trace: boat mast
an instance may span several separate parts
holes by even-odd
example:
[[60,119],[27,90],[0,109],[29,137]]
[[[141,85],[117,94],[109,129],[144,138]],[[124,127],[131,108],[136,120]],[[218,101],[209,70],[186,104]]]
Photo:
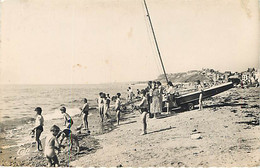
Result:
[[149,20],[149,21],[152,31],[156,46],[157,50],[160,60],[162,67],[166,80],[167,84],[168,82],[168,80],[164,66],[161,56],[158,44],[156,38],[154,30],[152,24],[148,9],[147,7],[146,0],[142,0],[144,1],[145,9],[146,7],[147,16]]

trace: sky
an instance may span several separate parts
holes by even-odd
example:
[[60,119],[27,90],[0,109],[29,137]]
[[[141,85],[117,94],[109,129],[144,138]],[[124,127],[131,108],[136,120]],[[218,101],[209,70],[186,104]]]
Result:
[[[85,84],[119,82],[152,80],[163,73],[144,6],[143,0],[20,0],[1,0],[1,4],[0,65],[0,84]],[[165,68],[167,73],[183,72],[191,70],[199,70],[203,68],[211,68],[221,71],[241,72],[250,67],[259,68],[259,36],[259,5],[257,0],[146,0]]]

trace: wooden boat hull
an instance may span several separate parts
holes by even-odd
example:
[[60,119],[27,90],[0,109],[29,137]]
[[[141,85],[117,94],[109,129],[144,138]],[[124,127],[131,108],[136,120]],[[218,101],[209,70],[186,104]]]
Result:
[[[192,110],[194,105],[199,104],[199,96],[201,93],[201,91],[198,91],[194,92],[182,95],[175,98],[177,106],[185,108],[189,109],[187,110]],[[212,96],[216,95],[225,91],[228,90],[233,87],[233,83],[232,82],[228,82],[228,83],[223,84],[209,88],[204,90],[203,93],[202,99],[205,99]]]

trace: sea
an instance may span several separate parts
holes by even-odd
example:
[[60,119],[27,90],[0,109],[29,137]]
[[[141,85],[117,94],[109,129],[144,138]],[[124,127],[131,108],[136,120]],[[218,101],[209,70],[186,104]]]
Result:
[[[123,100],[127,97],[127,89],[130,85],[135,93],[137,89],[141,89],[145,87],[145,84],[141,84],[114,83],[110,84],[88,84],[68,85],[70,84],[62,85],[0,85],[0,149],[19,146],[35,140],[29,135],[34,125],[36,114],[34,110],[37,106],[42,108],[42,114],[44,118],[44,130],[46,130],[51,127],[47,123],[54,123],[57,121],[62,122],[63,117],[59,110],[61,106],[65,106],[68,112],[72,117],[81,113],[79,109],[83,104],[83,98],[87,98],[91,108],[97,108],[97,99],[100,92],[109,93],[111,98],[119,92]],[[46,136],[46,131],[43,131],[42,137]],[[93,115],[91,111],[89,115]]]

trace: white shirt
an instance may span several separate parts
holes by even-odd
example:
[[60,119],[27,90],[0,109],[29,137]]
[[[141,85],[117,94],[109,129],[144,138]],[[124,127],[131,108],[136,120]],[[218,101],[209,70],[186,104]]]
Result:
[[174,94],[175,90],[174,90],[173,86],[169,86],[168,90],[167,88],[167,93],[172,94]]

